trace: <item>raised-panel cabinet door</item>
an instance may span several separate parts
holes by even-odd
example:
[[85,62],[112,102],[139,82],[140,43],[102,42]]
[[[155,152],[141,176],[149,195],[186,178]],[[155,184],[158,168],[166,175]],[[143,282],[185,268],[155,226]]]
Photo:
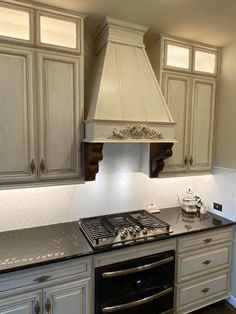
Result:
[[80,127],[81,118],[80,105],[82,96],[80,92],[81,88],[79,57],[70,57],[60,54],[37,53],[37,80],[38,84],[39,124],[39,178],[40,180],[57,179],[66,179],[80,177],[80,166],[79,153],[81,136],[79,127]]
[[26,49],[23,50],[4,47],[0,47],[0,183],[5,183],[35,181],[35,173],[34,136],[33,79],[33,68],[32,63],[33,55],[31,51]]
[[21,294],[14,297],[3,299],[0,300],[0,314],[38,314],[42,313],[41,298],[41,293],[40,291],[36,291],[36,292]]
[[192,102],[191,141],[189,165],[189,169],[192,171],[206,170],[211,169],[212,161],[213,130],[214,126],[215,95],[216,84],[215,80],[211,80],[196,78],[193,79]]
[[173,156],[166,161],[166,165],[163,172],[183,172],[187,170],[188,164],[188,139],[189,107],[189,103],[190,77],[178,74],[163,73],[163,80],[162,78],[164,96],[173,118],[176,123],[175,130],[175,137],[178,142],[174,144],[173,149]]
[[85,280],[80,280],[73,282],[58,285],[44,289],[44,314],[67,314],[65,313],[74,314],[92,314],[92,304],[93,302],[90,293],[90,279],[83,279]]

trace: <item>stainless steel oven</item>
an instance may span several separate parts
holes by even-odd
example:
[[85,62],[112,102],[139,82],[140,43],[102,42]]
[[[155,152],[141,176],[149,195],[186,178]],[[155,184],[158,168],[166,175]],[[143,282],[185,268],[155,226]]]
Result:
[[174,268],[175,262],[174,251],[169,251],[113,264],[100,267],[95,269],[95,314],[109,313],[126,314],[148,314],[173,313],[174,279]]

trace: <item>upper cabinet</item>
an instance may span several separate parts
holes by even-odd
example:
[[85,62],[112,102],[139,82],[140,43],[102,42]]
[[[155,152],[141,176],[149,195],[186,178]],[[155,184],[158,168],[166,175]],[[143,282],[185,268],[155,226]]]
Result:
[[83,136],[82,124],[83,116],[83,17],[40,7],[34,7],[21,4],[13,6],[7,3],[0,3],[0,92],[1,96],[0,109],[0,150],[1,154],[0,163],[0,184],[9,185],[13,183],[38,183],[42,182],[52,184],[59,182],[77,182],[82,176],[81,168],[80,147]]
[[34,162],[35,158],[35,140],[34,117],[33,75],[33,52],[29,49],[15,49],[8,47],[0,47],[0,93],[1,97],[0,106],[0,177],[0,183],[9,182],[30,181],[35,180]]
[[183,174],[208,171],[212,168],[212,154],[215,106],[216,86],[218,75],[219,51],[218,49],[195,43],[173,39],[169,37],[162,36],[160,40],[147,48],[147,51],[154,69],[155,73],[161,84],[164,96],[173,118],[176,123],[175,130],[175,137],[178,141],[173,148],[173,156],[169,158],[164,169],[164,173],[179,173]]
[[164,43],[164,58],[163,63],[164,61],[163,67],[166,69],[170,69],[181,70],[185,71],[190,72],[192,67],[192,57],[191,59],[192,53],[192,47],[188,45],[181,43],[173,42],[167,39]]
[[204,74],[210,76],[216,76],[218,71],[218,66],[217,68],[218,60],[218,50],[216,49],[199,46],[199,44],[187,44],[183,42],[172,40],[166,38],[162,38],[162,55],[161,68],[169,70],[174,70],[188,72],[194,74]]
[[44,181],[50,179],[64,179],[75,178],[80,175],[80,135],[79,130],[81,123],[80,118],[81,114],[79,105],[81,96],[79,87],[80,85],[80,61],[78,58],[69,56],[64,54],[59,54],[43,53],[39,52],[37,55],[38,107],[38,151],[39,173],[39,179]]
[[81,19],[64,16],[57,14],[53,14],[48,12],[42,11],[37,11],[37,45],[39,46],[51,48],[61,49],[65,51],[81,53],[82,45],[82,39],[81,32],[83,27]]
[[0,7],[0,40],[7,40],[16,43],[16,42],[21,43],[27,44],[33,43],[33,10],[28,7],[9,4],[8,2],[1,2]]

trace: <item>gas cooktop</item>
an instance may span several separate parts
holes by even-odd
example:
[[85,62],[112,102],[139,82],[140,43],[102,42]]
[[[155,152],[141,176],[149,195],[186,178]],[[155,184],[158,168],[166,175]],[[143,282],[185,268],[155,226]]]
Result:
[[157,218],[157,217],[145,210],[139,210],[135,211],[109,215],[86,218],[80,220],[80,226],[83,232],[91,245],[94,249],[99,248],[106,246],[125,245],[135,242],[140,242],[150,240],[157,237],[168,234],[171,232],[169,224]]

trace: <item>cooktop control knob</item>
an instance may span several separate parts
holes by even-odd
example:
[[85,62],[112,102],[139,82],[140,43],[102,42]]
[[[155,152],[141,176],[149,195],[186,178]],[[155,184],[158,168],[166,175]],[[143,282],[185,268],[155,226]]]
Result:
[[143,228],[143,234],[147,234],[148,232],[147,228]]
[[134,233],[134,229],[131,227],[128,229],[130,234],[133,234]]
[[122,232],[126,234],[127,236],[128,232],[127,228],[123,228]]
[[127,234],[123,232],[120,233],[120,238],[123,239],[125,239],[127,236]]
[[135,226],[135,231],[138,233],[140,233],[141,229],[139,226]]

